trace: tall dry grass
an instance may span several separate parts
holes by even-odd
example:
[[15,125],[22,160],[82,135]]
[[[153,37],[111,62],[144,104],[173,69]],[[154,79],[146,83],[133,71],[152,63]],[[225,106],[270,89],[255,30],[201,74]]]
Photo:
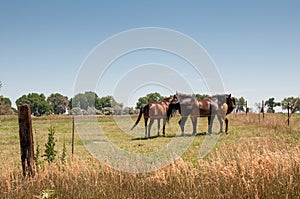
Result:
[[92,158],[84,161],[76,158],[64,167],[56,164],[48,164],[32,178],[22,178],[20,169],[13,169],[10,164],[5,168],[1,168],[0,179],[0,198],[42,198],[43,192],[50,190],[49,198],[300,198],[300,148],[293,146],[280,146],[271,140],[246,140],[246,139],[236,144],[224,145],[211,154],[210,158],[206,160],[199,160],[196,165],[184,161],[179,159],[174,163],[158,171],[146,174],[130,173],[125,173],[113,169],[100,163],[96,160]]

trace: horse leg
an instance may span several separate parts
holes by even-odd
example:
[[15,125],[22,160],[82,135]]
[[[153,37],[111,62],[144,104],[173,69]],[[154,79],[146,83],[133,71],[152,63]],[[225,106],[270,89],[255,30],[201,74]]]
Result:
[[214,122],[215,115],[214,114],[209,116],[208,117],[208,134],[212,134],[213,120]]
[[228,133],[228,120],[229,119],[225,118],[225,126],[226,124],[225,131],[227,135]]
[[163,136],[165,136],[165,128],[166,122],[166,118],[163,118]]
[[160,134],[160,119],[157,119],[158,125],[158,137]]
[[219,133],[222,133],[223,131],[223,117],[218,115],[219,125],[220,123],[220,128]]
[[151,137],[150,136],[150,134],[151,128],[154,122],[154,121],[155,120],[150,118],[150,122],[148,128],[148,133],[147,138]]
[[181,117],[180,121],[179,122],[181,130],[181,135],[184,136],[184,126],[187,119],[187,117]]
[[192,116],[191,119],[193,127],[193,131],[192,135],[195,135],[197,130],[197,116]]
[[148,118],[146,118],[144,119],[145,125],[145,139],[147,136],[147,124]]

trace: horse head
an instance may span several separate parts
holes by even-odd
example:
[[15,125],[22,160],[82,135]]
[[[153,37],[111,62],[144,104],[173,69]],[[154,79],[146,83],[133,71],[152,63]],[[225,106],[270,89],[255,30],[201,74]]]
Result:
[[228,106],[228,110],[226,114],[230,114],[234,109],[236,106],[235,98],[231,96],[231,94],[227,95],[226,96],[226,103]]
[[177,102],[177,98],[174,98],[177,96],[173,95],[175,96],[170,95],[172,96],[165,98],[162,100],[160,101],[166,103],[168,105],[171,103],[175,102],[176,100]]
[[169,104],[167,112],[167,121],[169,121],[169,118],[173,116],[174,113],[178,110],[180,113],[180,104],[176,95],[174,95],[169,98],[173,98],[172,99]]

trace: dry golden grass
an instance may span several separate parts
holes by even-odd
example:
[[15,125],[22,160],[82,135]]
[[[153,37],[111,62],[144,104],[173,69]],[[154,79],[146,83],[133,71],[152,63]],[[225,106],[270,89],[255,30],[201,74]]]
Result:
[[[298,198],[300,195],[300,167],[300,150],[296,147],[276,152],[271,151],[268,147],[273,147],[271,142],[260,142],[256,144],[246,141],[247,149],[239,145],[233,145],[220,151],[215,151],[211,160],[199,160],[196,166],[181,159],[161,170],[147,174],[122,173],[107,166],[102,165],[97,161],[93,159],[84,161],[77,159],[73,160],[71,164],[67,164],[64,169],[60,166],[55,164],[48,165],[34,177],[23,179],[20,175],[20,170],[7,169],[8,171],[1,171],[1,182],[0,187],[3,198],[31,198],[34,196],[41,197],[42,190],[52,190],[52,197],[55,198]],[[242,147],[244,151],[237,155],[235,150],[241,150]],[[263,148],[264,153],[260,150],[256,150],[257,145]],[[9,164],[6,168],[10,168]]]
[[[267,115],[264,121],[258,121],[258,115],[252,115],[230,115],[230,131],[228,136],[222,135],[214,150],[204,159],[197,159],[199,147],[195,147],[203,140],[203,136],[197,136],[187,152],[195,155],[184,154],[183,158],[179,158],[176,162],[157,171],[149,173],[127,173],[116,170],[99,162],[91,157],[80,158],[76,156],[64,166],[59,163],[45,164],[33,178],[22,178],[19,163],[14,164],[10,161],[0,163],[0,198],[45,198],[48,192],[48,198],[300,198],[300,147],[299,143],[300,133],[298,123],[299,119],[296,115],[290,127],[285,126],[283,115]],[[154,143],[167,138],[155,138]],[[152,140],[140,140],[146,143]]]

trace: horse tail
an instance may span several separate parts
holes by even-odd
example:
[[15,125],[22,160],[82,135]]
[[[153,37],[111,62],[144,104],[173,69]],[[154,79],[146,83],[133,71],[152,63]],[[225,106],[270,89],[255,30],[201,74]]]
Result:
[[132,130],[136,127],[139,122],[141,118],[143,113],[145,112],[145,108],[148,106],[149,108],[148,104],[146,105],[141,107],[140,110],[137,120],[131,129]]

